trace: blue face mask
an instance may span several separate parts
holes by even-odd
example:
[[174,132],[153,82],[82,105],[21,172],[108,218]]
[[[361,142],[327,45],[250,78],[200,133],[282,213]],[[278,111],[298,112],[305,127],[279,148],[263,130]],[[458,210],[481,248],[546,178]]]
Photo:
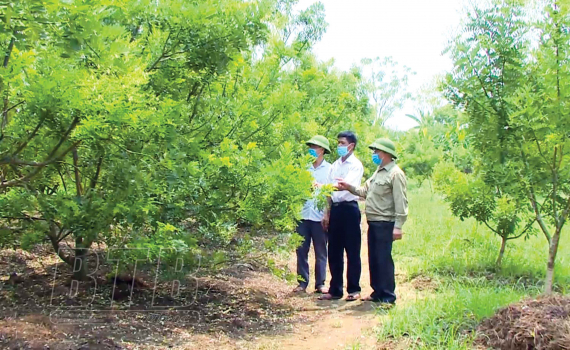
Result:
[[318,158],[318,154],[316,150],[314,149],[309,149],[309,154],[315,158]]
[[373,154],[372,155],[372,160],[374,163],[375,164],[379,166],[382,164],[382,160],[379,156],[379,155],[375,153]]
[[337,148],[337,152],[340,157],[343,157],[347,155],[348,153],[348,146],[338,146]]

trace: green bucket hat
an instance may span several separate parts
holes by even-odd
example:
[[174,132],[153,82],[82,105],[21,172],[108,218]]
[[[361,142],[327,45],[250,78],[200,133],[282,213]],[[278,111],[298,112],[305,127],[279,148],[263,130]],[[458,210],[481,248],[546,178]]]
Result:
[[308,141],[305,143],[308,145],[316,145],[321,147],[324,148],[326,153],[330,153],[331,151],[330,152],[329,140],[325,137],[320,135],[316,135]]
[[392,155],[394,158],[398,158],[398,157],[395,144],[390,140],[386,138],[380,138],[376,140],[369,146],[370,149],[375,150],[377,149],[385,152]]

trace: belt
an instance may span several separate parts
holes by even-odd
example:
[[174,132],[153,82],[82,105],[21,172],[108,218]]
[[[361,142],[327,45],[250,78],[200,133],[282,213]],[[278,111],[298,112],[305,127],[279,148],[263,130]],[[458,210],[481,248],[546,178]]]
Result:
[[358,202],[356,201],[344,201],[340,202],[333,202],[332,204],[333,208],[335,206],[339,206],[354,205],[358,206]]

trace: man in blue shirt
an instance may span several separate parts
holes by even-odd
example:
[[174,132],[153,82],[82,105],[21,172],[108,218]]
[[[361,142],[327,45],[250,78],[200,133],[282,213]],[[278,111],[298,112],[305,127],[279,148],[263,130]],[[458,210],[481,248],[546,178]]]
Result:
[[[308,256],[312,239],[315,253],[315,293],[325,293],[324,285],[326,277],[327,257],[327,235],[323,229],[321,222],[324,216],[323,211],[318,211],[315,201],[311,199],[306,202],[302,211],[302,220],[297,227],[297,233],[304,238],[304,242],[297,250],[297,273],[299,286],[293,292],[305,292],[309,281],[309,271]],[[315,181],[315,188],[328,183],[328,176],[331,165],[324,159],[324,155],[330,152],[330,146],[327,138],[321,135],[317,135],[305,143],[309,146],[309,153],[314,157],[314,161],[309,170],[312,174]]]

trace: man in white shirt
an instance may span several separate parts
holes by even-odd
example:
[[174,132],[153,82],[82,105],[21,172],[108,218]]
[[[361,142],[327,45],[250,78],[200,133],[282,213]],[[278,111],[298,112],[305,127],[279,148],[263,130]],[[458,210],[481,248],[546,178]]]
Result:
[[[361,272],[361,261],[360,257],[361,245],[361,232],[360,227],[361,215],[358,203],[358,197],[347,191],[335,191],[330,200],[330,209],[325,211],[322,223],[324,228],[328,229],[329,243],[328,251],[329,267],[331,274],[330,288],[327,294],[322,295],[319,299],[324,300],[340,299],[343,295],[344,252],[346,251],[347,259],[347,301],[359,300],[361,289],[359,284]],[[337,151],[340,158],[333,163],[327,181],[336,185],[336,179],[341,179],[355,187],[360,186],[364,171],[363,165],[353,154],[357,141],[356,135],[349,131],[344,131],[337,136],[338,142]]]
[[[308,256],[312,239],[315,253],[315,293],[325,293],[325,287],[327,256],[327,235],[323,228],[321,223],[324,216],[324,212],[317,209],[315,201],[311,199],[306,202],[302,211],[302,220],[297,227],[297,233],[305,239],[302,244],[297,250],[297,273],[299,286],[294,289],[294,292],[305,292],[309,281],[309,271]],[[321,135],[317,135],[305,143],[309,146],[309,153],[314,157],[314,161],[309,170],[312,174],[315,181],[315,188],[328,183],[328,177],[331,166],[324,158],[325,153],[330,153],[330,146],[327,138]]]

